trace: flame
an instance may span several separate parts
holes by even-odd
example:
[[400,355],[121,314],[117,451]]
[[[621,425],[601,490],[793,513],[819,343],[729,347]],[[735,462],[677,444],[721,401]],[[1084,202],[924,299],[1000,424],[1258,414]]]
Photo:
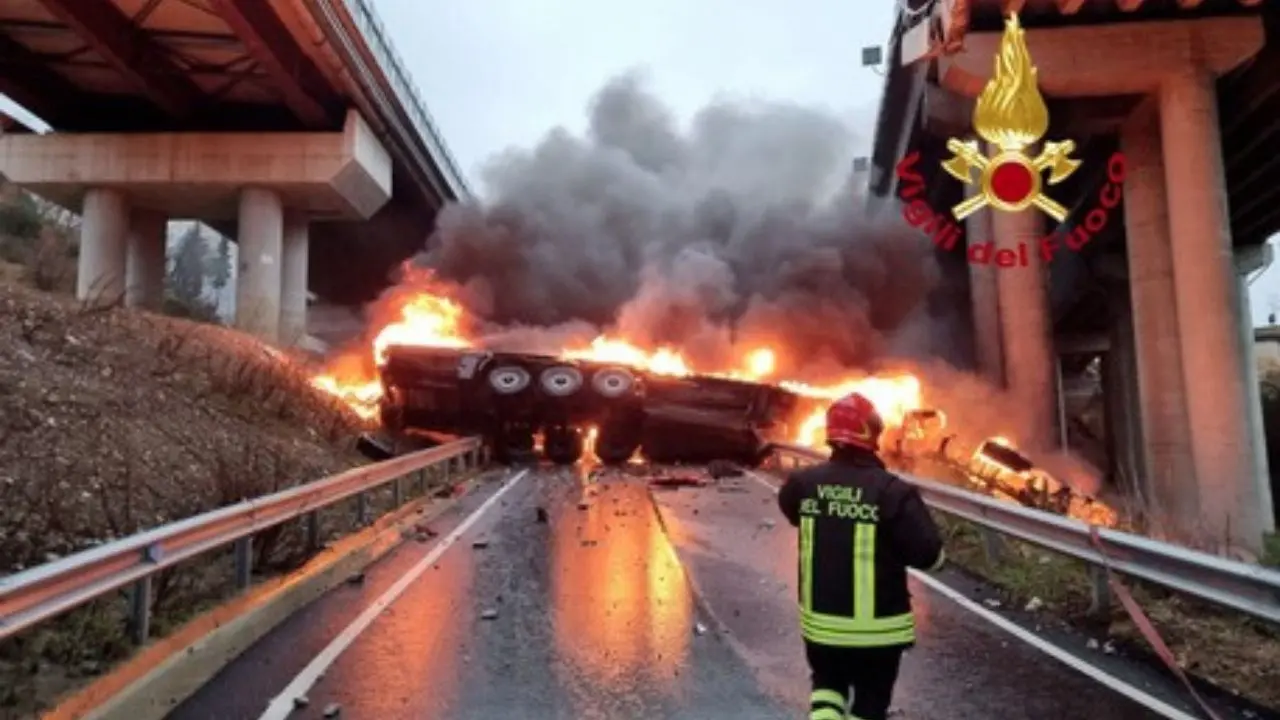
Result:
[[668,347],[661,347],[653,351],[647,351],[625,340],[601,336],[596,338],[587,347],[571,348],[563,351],[561,356],[567,359],[574,359],[621,364],[656,374],[672,376],[688,376],[694,372],[678,351]]
[[993,74],[976,101],[973,118],[974,128],[981,137],[1005,151],[1018,151],[1037,141],[1047,132],[1049,120],[1048,108],[1037,86],[1037,69],[1033,66],[1025,38],[1025,31],[1021,28],[1016,13],[1008,17],[999,50],[995,57]]
[[[802,396],[820,400],[831,401],[855,392],[863,395],[876,407],[887,427],[901,426],[908,411],[925,406],[920,380],[907,372],[881,376],[864,376],[827,386],[815,386],[800,382],[782,381],[780,386]],[[816,448],[825,445],[825,407],[814,411],[799,424],[795,443]]]

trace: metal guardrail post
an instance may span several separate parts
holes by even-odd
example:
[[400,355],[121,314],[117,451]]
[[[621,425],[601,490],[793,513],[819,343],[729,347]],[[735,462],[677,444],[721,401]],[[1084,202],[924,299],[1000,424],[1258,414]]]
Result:
[[393,503],[394,507],[398,508],[404,503],[404,489],[403,484],[404,478],[403,476],[395,478],[392,482],[393,496]]
[[131,639],[137,645],[144,645],[149,636],[151,622],[151,610],[152,580],[151,576],[146,576],[133,583],[130,595],[130,605],[129,628]]
[[234,544],[235,583],[237,590],[245,590],[251,585],[252,579],[253,562],[252,553],[252,535],[237,539]]
[[1007,546],[1002,537],[994,531],[983,528],[980,530],[985,558],[989,564],[993,565],[1001,563],[1005,558],[1007,550]]
[[1088,614],[1095,617],[1109,616],[1111,608],[1111,591],[1107,569],[1101,566],[1091,565],[1088,569],[1090,580],[1090,606],[1088,610]]
[[319,549],[321,545],[320,538],[319,515],[319,511],[311,511],[305,516],[306,536],[306,548],[309,552],[313,552]]
[[451,480],[451,471],[452,459],[447,459],[441,463],[442,473],[442,484],[448,484]]
[[357,525],[363,525],[367,524],[369,511],[367,493],[361,492],[357,494]]

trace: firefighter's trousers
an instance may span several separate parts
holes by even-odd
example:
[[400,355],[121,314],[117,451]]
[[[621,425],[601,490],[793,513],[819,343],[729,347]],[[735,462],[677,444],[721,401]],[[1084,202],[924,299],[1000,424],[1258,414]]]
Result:
[[890,706],[904,647],[845,648],[822,645],[806,641],[806,653],[812,676],[812,689],[809,720],[886,720]]

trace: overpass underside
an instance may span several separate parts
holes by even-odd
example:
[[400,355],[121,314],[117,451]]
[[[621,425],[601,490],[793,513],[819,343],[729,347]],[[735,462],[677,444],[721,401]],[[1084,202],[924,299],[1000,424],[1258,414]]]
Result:
[[274,340],[293,341],[303,334],[308,291],[329,304],[359,304],[387,285],[389,271],[423,244],[440,204],[455,197],[459,182],[440,167],[426,168],[412,110],[399,104],[394,73],[367,39],[384,31],[358,5],[324,0],[6,0],[0,4],[0,90],[56,130],[49,136],[29,135],[10,121],[0,142],[0,175],[83,215],[80,296],[153,307],[163,296],[165,219],[203,220],[240,243],[236,312],[240,326]]
[[[950,281],[945,291],[969,308],[974,369],[1016,398],[1032,445],[1083,450],[1107,468],[1112,481],[1141,499],[1156,530],[1254,549],[1275,524],[1253,357],[1246,277],[1270,261],[1264,241],[1280,227],[1280,21],[1280,8],[1233,0],[1195,2],[1031,0],[1018,4],[1025,38],[1051,118],[1045,141],[1075,140],[1080,170],[1045,192],[1069,211],[1061,224],[1035,208],[1015,214],[983,209],[960,223],[964,244],[937,253]],[[876,195],[902,197],[909,184],[894,171],[901,159],[919,151],[925,206],[946,210],[966,199],[966,187],[939,167],[951,156],[947,139],[977,140],[972,119],[975,101],[991,76],[1004,25],[999,2],[938,2],[932,15],[902,19],[893,39],[870,181]],[[1028,248],[1026,267],[967,262],[966,252],[989,243],[992,250]]]

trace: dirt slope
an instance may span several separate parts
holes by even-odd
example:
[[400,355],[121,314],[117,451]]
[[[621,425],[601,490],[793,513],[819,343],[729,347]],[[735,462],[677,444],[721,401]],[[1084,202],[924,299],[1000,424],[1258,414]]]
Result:
[[0,573],[10,572],[122,535],[344,469],[359,461],[351,448],[358,419],[306,384],[305,376],[282,355],[227,329],[124,310],[86,311],[73,301],[5,283],[0,286]]

